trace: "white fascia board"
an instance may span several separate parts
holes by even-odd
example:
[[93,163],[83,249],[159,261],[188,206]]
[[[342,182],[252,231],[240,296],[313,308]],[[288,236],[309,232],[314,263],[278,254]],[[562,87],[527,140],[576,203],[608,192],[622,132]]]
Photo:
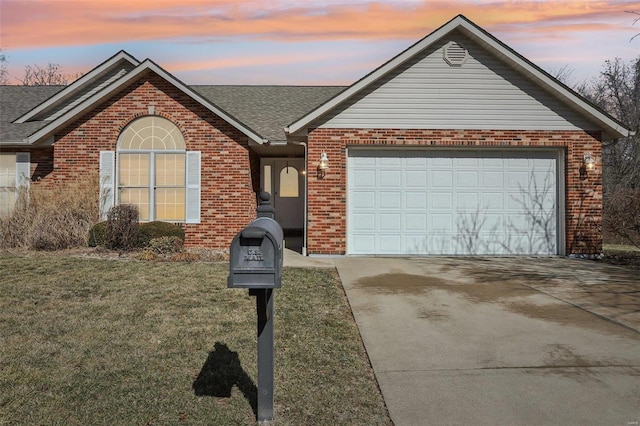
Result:
[[96,67],[88,73],[84,75],[65,88],[14,121],[14,123],[24,123],[36,116],[40,113],[61,100],[69,96],[89,83],[95,78],[119,62],[125,60],[137,67],[140,63],[138,60],[123,50]]
[[165,71],[149,59],[147,59],[133,70],[92,96],[32,135],[28,139],[29,143],[33,144],[52,134],[58,129],[88,109],[110,96],[119,89],[137,78],[143,73],[149,70],[157,74],[211,111],[225,120],[251,139],[260,144],[266,143],[267,139],[263,138],[241,123],[233,118],[225,112],[216,107]]

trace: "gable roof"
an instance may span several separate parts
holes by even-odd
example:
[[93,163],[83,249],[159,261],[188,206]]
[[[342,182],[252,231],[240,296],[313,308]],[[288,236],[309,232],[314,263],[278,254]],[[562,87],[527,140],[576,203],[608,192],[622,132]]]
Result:
[[46,100],[13,121],[18,124],[39,119],[46,119],[46,113],[56,109],[67,109],[77,101],[99,90],[123,74],[127,70],[139,65],[139,61],[125,51],[121,50],[98,66]]
[[[26,137],[26,143],[32,144],[47,138],[59,129],[74,119],[84,111],[96,105],[116,93],[122,90],[135,81],[142,75],[148,72],[152,72],[158,75],[216,115],[220,117],[258,144],[262,144],[268,141],[255,131],[208,100],[173,76],[149,59],[147,59],[132,70],[114,80],[109,80],[106,85],[95,92],[91,92],[89,97],[83,98],[71,108],[65,109],[52,120],[34,133]],[[59,98],[65,95],[57,94],[52,98]]]
[[472,22],[462,15],[459,15],[359,80],[326,102],[289,124],[285,129],[286,134],[295,134],[301,132],[305,132],[307,127],[324,115],[356,96],[369,86],[412,59],[453,31],[459,30],[512,67],[565,104],[601,127],[604,132],[603,139],[624,137],[633,134],[623,124],[591,103],[524,57]]

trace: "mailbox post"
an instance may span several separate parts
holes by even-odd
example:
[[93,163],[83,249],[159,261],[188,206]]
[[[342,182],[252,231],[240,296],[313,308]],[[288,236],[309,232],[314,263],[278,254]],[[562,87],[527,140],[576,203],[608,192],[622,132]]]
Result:
[[272,421],[274,416],[273,402],[274,378],[274,326],[273,322],[274,308],[274,297],[273,288],[281,288],[281,277],[283,262],[283,231],[279,224],[273,219],[273,208],[267,204],[269,199],[269,194],[261,193],[261,204],[258,209],[258,218],[253,221],[235,236],[230,246],[230,273],[228,279],[228,288],[248,288],[250,295],[256,296],[258,354],[257,421]]

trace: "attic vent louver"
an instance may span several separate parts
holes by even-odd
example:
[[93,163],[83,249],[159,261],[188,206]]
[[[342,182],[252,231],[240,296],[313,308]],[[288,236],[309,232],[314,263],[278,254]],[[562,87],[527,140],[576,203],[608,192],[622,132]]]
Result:
[[453,41],[451,41],[444,46],[443,51],[443,57],[446,62],[451,66],[459,67],[463,65],[467,60],[469,56],[467,51],[464,47]]

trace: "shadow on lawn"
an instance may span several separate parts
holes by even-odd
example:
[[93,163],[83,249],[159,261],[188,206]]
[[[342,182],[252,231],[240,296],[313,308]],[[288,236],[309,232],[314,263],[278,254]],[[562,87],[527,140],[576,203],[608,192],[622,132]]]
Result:
[[231,351],[225,343],[216,342],[214,346],[214,351],[210,352],[206,361],[193,384],[194,393],[198,396],[230,397],[232,388],[236,384],[238,388],[249,402],[255,414],[257,415],[257,388],[253,381],[243,369],[237,352]]

